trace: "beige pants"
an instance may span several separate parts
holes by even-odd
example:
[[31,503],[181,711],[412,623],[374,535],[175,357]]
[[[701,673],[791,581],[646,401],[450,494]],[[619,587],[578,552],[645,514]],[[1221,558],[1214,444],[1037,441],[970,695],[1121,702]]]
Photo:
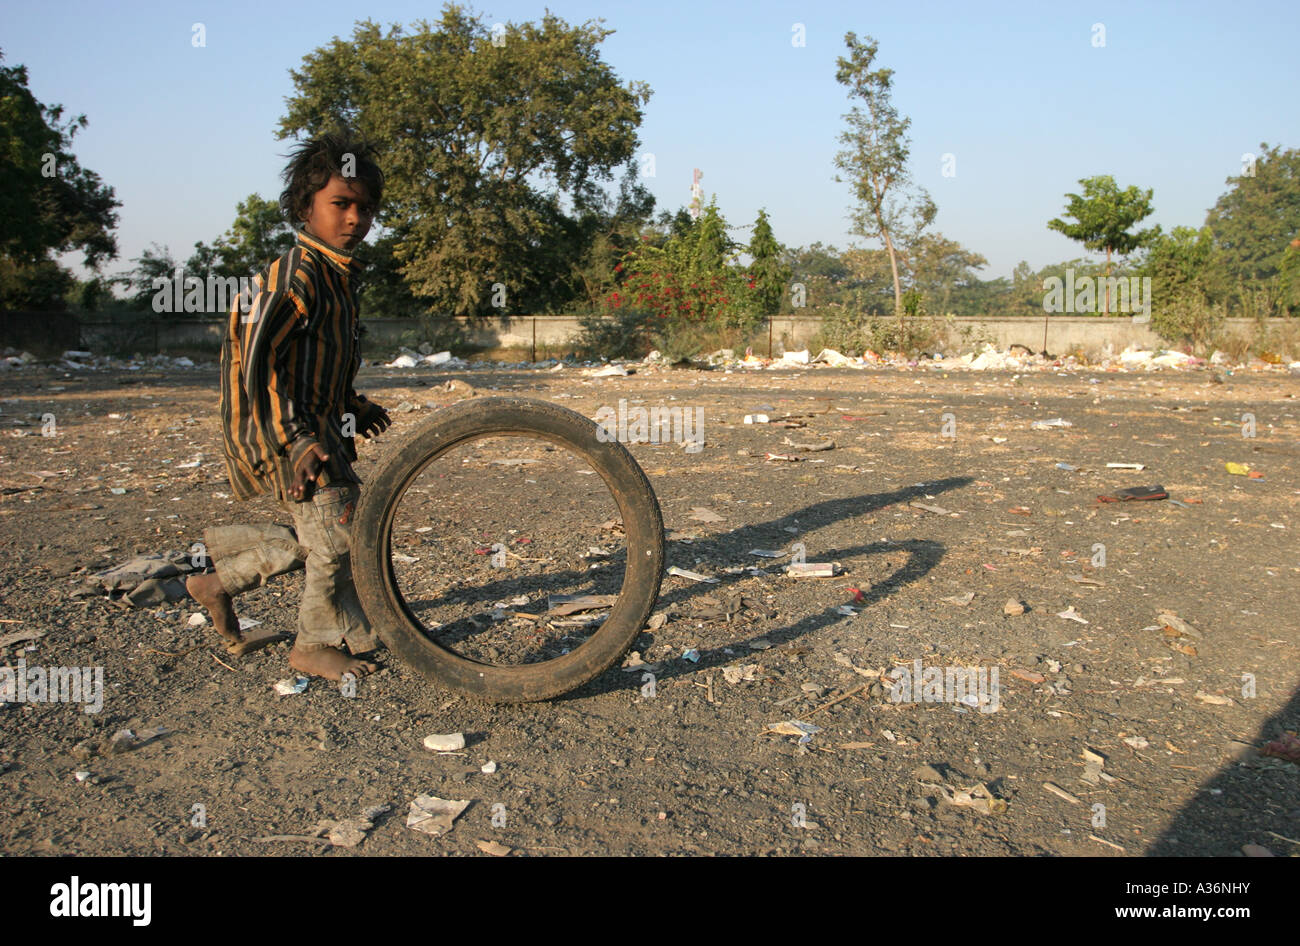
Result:
[[293,518],[294,528],[278,524],[212,526],[204,531],[205,549],[226,592],[234,596],[263,585],[272,577],[305,567],[306,574],[297,624],[296,646],[307,650],[339,646],[345,639],[352,654],[364,653],[379,645],[358,600],[352,578],[349,541],[350,525],[360,490],[355,484],[317,489],[309,502],[281,501],[281,505]]

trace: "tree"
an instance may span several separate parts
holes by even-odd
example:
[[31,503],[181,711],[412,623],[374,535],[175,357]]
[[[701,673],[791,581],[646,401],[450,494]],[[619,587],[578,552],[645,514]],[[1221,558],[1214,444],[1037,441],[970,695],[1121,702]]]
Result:
[[[1112,251],[1125,255],[1148,243],[1161,232],[1158,226],[1135,234],[1129,233],[1130,229],[1153,212],[1151,205],[1153,190],[1143,192],[1133,185],[1120,192],[1112,176],[1102,175],[1079,180],[1084,190],[1083,196],[1067,192],[1069,201],[1064,212],[1075,219],[1073,224],[1056,217],[1048,222],[1048,228],[1062,233],[1071,239],[1083,242],[1088,250],[1106,250],[1106,277],[1110,276]],[[1104,295],[1103,316],[1109,313],[1109,281]]]
[[155,243],[143,250],[140,256],[132,259],[136,267],[114,278],[114,282],[124,287],[128,294],[128,301],[132,308],[146,310],[152,309],[153,301],[158,291],[155,281],[159,279],[170,281],[175,278],[176,263],[167,247],[161,247]]
[[845,117],[849,127],[838,138],[847,147],[836,155],[835,166],[848,174],[857,204],[851,216],[854,226],[852,232],[883,242],[891,266],[896,314],[903,318],[902,289],[898,263],[899,245],[914,240],[932,221],[938,209],[923,188],[909,189],[910,179],[907,164],[911,144],[906,133],[911,119],[901,118],[891,101],[892,69],[870,70],[879,46],[869,35],[863,43],[851,31],[844,36],[850,56],[837,58],[836,80],[850,88],[849,96],[863,101],[866,110],[855,104]]
[[1300,311],[1300,272],[1296,267],[1297,253],[1290,243],[1300,236],[1300,149],[1281,150],[1261,142],[1259,158],[1240,176],[1226,179],[1231,188],[1220,197],[1205,219],[1216,249],[1215,261],[1222,270],[1226,291],[1238,306],[1267,315],[1283,312],[1294,314]]
[[186,266],[197,274],[225,276],[252,276],[261,271],[266,265],[292,248],[295,242],[295,232],[284,218],[277,201],[267,200],[254,193],[236,205],[236,217],[229,230],[209,248],[200,242],[196,244],[195,254]]
[[111,187],[104,186],[96,173],[81,167],[71,151],[74,135],[89,124],[83,114],[63,122],[63,105],[47,106],[37,101],[28,89],[28,71],[22,66],[0,68],[0,177],[5,183],[0,189],[0,306],[61,310],[74,279],[53,260],[54,255],[80,249],[86,266],[94,270],[117,255],[117,244],[112,232],[118,222],[114,208],[121,206]]
[[643,104],[651,93],[644,83],[621,84],[597,49],[610,32],[593,20],[574,28],[549,13],[539,23],[509,24],[495,34],[456,4],[447,4],[436,26],[420,20],[410,34],[395,25],[385,33],[371,20],[357,24],[350,42],[338,39],[306,56],[301,69],[290,72],[297,89],[280,124],[279,136],[313,135],[345,123],[376,145],[386,177],[384,201],[377,222],[402,234],[396,253],[411,290],[437,308],[462,313],[488,312],[498,284],[506,288],[513,309],[558,304],[561,290],[572,295],[571,262],[555,249],[570,245],[572,219],[560,210],[561,196],[581,205],[594,182],[611,179],[613,170],[633,161]]
[[911,285],[928,299],[939,314],[950,313],[953,294],[980,281],[974,270],[988,266],[987,259],[936,232],[921,237],[914,246],[911,258]]
[[1189,341],[1199,350],[1209,344],[1222,319],[1222,308],[1211,299],[1216,275],[1214,261],[1216,250],[1210,228],[1198,230],[1180,225],[1168,234],[1161,234],[1151,241],[1141,272],[1151,278],[1151,295],[1158,303],[1153,305],[1152,326],[1161,336],[1175,342]]
[[781,262],[781,247],[776,241],[765,210],[760,208],[748,249],[752,261],[749,268],[750,280],[758,301],[758,312],[765,317],[779,313],[783,295],[790,278],[790,269]]

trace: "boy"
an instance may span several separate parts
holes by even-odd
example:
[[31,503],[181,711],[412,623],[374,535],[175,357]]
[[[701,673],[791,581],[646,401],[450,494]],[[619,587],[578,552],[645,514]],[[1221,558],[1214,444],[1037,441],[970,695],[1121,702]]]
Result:
[[295,149],[284,172],[280,208],[298,230],[295,246],[257,276],[257,292],[244,313],[242,301],[232,308],[222,349],[221,415],[227,472],[235,497],[242,501],[264,492],[273,495],[293,517],[294,529],[282,525],[214,526],[204,531],[204,542],[215,571],[188,578],[187,591],[207,609],[230,650],[241,655],[258,645],[242,638],[231,598],[297,567],[306,570],[295,643],[288,662],[297,671],[334,680],[375,671],[378,666],[355,656],[374,649],[378,642],[355,595],[349,552],[349,525],[362,482],[350,466],[357,459],[353,432],[375,437],[392,423],[385,409],[356,393],[352,385],[359,365],[358,278],[363,266],[351,255],[367,235],[382,196],[383,176],[366,146],[344,133],[326,134]]

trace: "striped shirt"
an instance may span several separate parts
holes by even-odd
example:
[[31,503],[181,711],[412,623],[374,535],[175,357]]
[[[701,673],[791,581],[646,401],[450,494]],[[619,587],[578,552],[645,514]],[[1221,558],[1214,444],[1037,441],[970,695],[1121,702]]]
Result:
[[257,275],[252,301],[237,300],[231,311],[222,347],[221,413],[227,473],[236,499],[247,500],[264,491],[289,502],[294,473],[312,445],[319,444],[330,457],[316,482],[317,487],[362,482],[350,465],[357,460],[353,434],[369,401],[352,388],[360,364],[358,278],[364,266],[352,256],[299,229],[295,246]]

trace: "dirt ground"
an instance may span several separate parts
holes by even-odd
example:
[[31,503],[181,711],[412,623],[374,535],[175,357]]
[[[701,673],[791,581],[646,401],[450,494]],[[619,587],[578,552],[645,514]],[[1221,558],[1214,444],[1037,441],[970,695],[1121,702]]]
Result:
[[[593,417],[602,406],[702,408],[702,450],[675,443],[630,445],[657,490],[669,535],[667,563],[721,579],[716,585],[666,576],[658,606],[668,622],[643,634],[635,649],[658,669],[652,694],[642,673],[615,668],[566,698],[514,707],[475,703],[424,679],[393,656],[350,697],[320,680],[298,695],[278,696],[272,684],[290,675],[285,643],[235,661],[217,643],[211,625],[192,627],[193,600],[136,610],[108,595],[72,596],[87,575],[141,554],[187,550],[211,523],[284,519],[270,499],[234,503],[221,465],[217,369],[69,372],[49,364],[0,373],[0,636],[41,631],[39,639],[9,643],[0,665],[103,668],[102,712],[69,703],[14,702],[0,709],[0,850],[7,854],[475,855],[490,841],[515,854],[1233,855],[1254,844],[1286,857],[1300,853],[1300,765],[1258,751],[1300,725],[1300,623],[1296,618],[1300,547],[1300,380],[1281,373],[1124,373],[829,369],[737,372],[640,368],[632,377],[591,379],[577,369],[446,372],[363,367],[357,388],[388,407],[414,403],[379,441],[359,444],[363,480],[379,454],[428,415],[448,377],[495,392],[545,398]],[[617,537],[600,531],[609,507],[575,470],[556,488],[555,469],[466,454],[447,505],[430,478],[429,528],[408,543],[430,587],[459,589],[459,621],[501,599],[547,591],[543,558],[597,567],[564,590],[600,590],[612,566],[581,556]],[[891,669],[974,667],[998,683],[982,707],[940,698],[894,699]],[[235,600],[240,615],[292,634],[303,573],[296,571]],[[471,802],[449,833],[434,838],[405,827],[410,800],[423,794]],[[810,562],[839,562],[836,578],[790,579],[752,548],[788,551],[800,541]],[[312,836],[320,823],[391,805],[351,849]],[[1105,505],[1098,494],[1158,482],[1171,500]],[[494,576],[481,547],[508,534],[523,554]],[[107,751],[113,733],[161,726],[167,733],[127,753]],[[426,734],[464,732],[464,752],[439,756],[421,745]],[[764,457],[794,450],[783,440],[836,442],[793,463]],[[790,719],[821,727],[808,741],[767,730]],[[774,418],[801,414],[802,429],[742,422],[760,409]],[[1225,462],[1248,463],[1263,479],[1228,474]],[[1031,422],[1061,417],[1073,426],[1031,430]],[[41,436],[42,416],[53,413],[57,436]],[[1144,463],[1146,470],[1107,469],[1107,462]],[[1243,437],[1243,414],[1254,415],[1255,437]],[[1004,614],[1009,598],[1025,603],[1025,614]]]

